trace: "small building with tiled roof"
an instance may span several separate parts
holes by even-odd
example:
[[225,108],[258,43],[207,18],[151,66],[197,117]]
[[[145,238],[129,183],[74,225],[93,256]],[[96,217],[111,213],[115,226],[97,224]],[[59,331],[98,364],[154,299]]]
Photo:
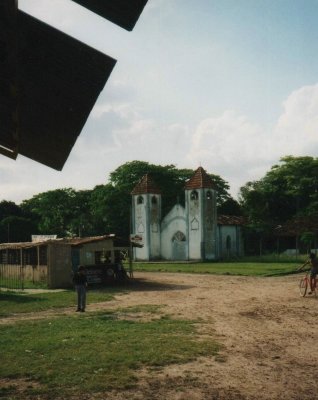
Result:
[[143,177],[132,191],[132,216],[133,236],[141,240],[143,247],[134,249],[134,258],[141,261],[158,260],[189,260],[204,261],[242,255],[243,251],[243,245],[241,227],[243,221],[238,217],[221,216],[217,218],[216,187],[212,179],[203,168],[199,167],[192,176],[185,184],[185,207],[177,203],[166,216],[161,217],[161,192],[148,174]]

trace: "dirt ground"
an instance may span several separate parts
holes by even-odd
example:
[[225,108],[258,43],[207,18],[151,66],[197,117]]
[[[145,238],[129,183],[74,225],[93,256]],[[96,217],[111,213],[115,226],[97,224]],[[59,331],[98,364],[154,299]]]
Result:
[[[192,400],[206,399],[211,400],[249,400],[318,399],[318,297],[300,297],[298,290],[299,275],[275,278],[236,277],[228,276],[175,274],[169,273],[135,273],[135,280],[129,293],[119,295],[111,302],[88,305],[87,311],[151,304],[163,306],[162,311],[177,318],[200,319],[199,330],[205,336],[214,338],[223,346],[221,351],[217,357],[207,357],[182,365],[173,365],[160,369],[140,370],[138,387],[130,391],[99,394],[93,399],[122,400],[126,399],[141,400],[151,399]],[[35,315],[26,315],[22,318],[38,318],[47,317],[48,313]],[[65,313],[74,311],[68,309],[60,312]],[[15,317],[4,322],[14,322]]]

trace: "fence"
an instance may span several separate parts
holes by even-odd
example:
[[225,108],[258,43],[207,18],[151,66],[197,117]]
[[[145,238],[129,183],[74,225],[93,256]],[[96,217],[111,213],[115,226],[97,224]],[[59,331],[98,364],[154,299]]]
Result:
[[25,285],[24,283],[25,279],[25,266],[24,266],[20,264],[0,264],[0,287],[10,289],[19,289],[23,290]]

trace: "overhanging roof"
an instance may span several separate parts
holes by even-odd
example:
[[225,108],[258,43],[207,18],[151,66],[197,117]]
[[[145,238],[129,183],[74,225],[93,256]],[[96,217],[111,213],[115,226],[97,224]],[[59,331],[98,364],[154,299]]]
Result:
[[18,153],[56,169],[61,170],[68,156],[113,68],[116,61],[94,49],[38,20],[18,10],[18,59],[19,135]]
[[[62,169],[87,119],[115,64],[116,60],[91,48],[75,39],[24,13],[17,8],[18,0],[0,0],[0,45],[1,49],[0,66],[0,153],[14,159],[20,154],[58,170]],[[83,6],[128,30],[132,30],[148,0],[73,0]]]
[[134,27],[140,15],[148,0],[72,0],[75,2],[103,17],[118,25],[127,30],[131,31]]
[[90,237],[77,238],[65,238],[51,239],[39,241],[31,242],[7,243],[0,243],[0,250],[5,250],[9,249],[14,250],[32,248],[36,247],[50,244],[59,245],[63,245],[67,244],[73,247],[82,246],[86,244],[99,242],[107,240],[108,241],[112,241],[115,247],[122,247],[129,248],[130,246],[137,247],[143,247],[143,245],[136,243],[131,243],[130,241],[123,239],[113,234],[97,236]]

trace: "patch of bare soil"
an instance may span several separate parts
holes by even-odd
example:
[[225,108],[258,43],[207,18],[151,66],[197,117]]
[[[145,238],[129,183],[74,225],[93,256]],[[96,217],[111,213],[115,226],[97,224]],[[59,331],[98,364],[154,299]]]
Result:
[[[182,365],[172,365],[159,369],[147,369],[137,372],[139,380],[136,388],[124,391],[95,394],[94,399],[122,400],[126,399],[139,400],[153,399],[190,400],[206,399],[211,400],[270,400],[299,399],[318,400],[318,353],[317,349],[318,335],[318,297],[300,297],[298,290],[299,275],[276,278],[263,278],[156,273],[136,273],[129,293],[120,295],[111,302],[88,305],[87,311],[113,309],[141,305],[163,305],[161,311],[178,318],[199,320],[199,330],[204,336],[216,339],[223,347],[218,357],[204,358]],[[52,313],[41,313],[33,318],[54,316]],[[67,308],[62,313],[73,312]]]

